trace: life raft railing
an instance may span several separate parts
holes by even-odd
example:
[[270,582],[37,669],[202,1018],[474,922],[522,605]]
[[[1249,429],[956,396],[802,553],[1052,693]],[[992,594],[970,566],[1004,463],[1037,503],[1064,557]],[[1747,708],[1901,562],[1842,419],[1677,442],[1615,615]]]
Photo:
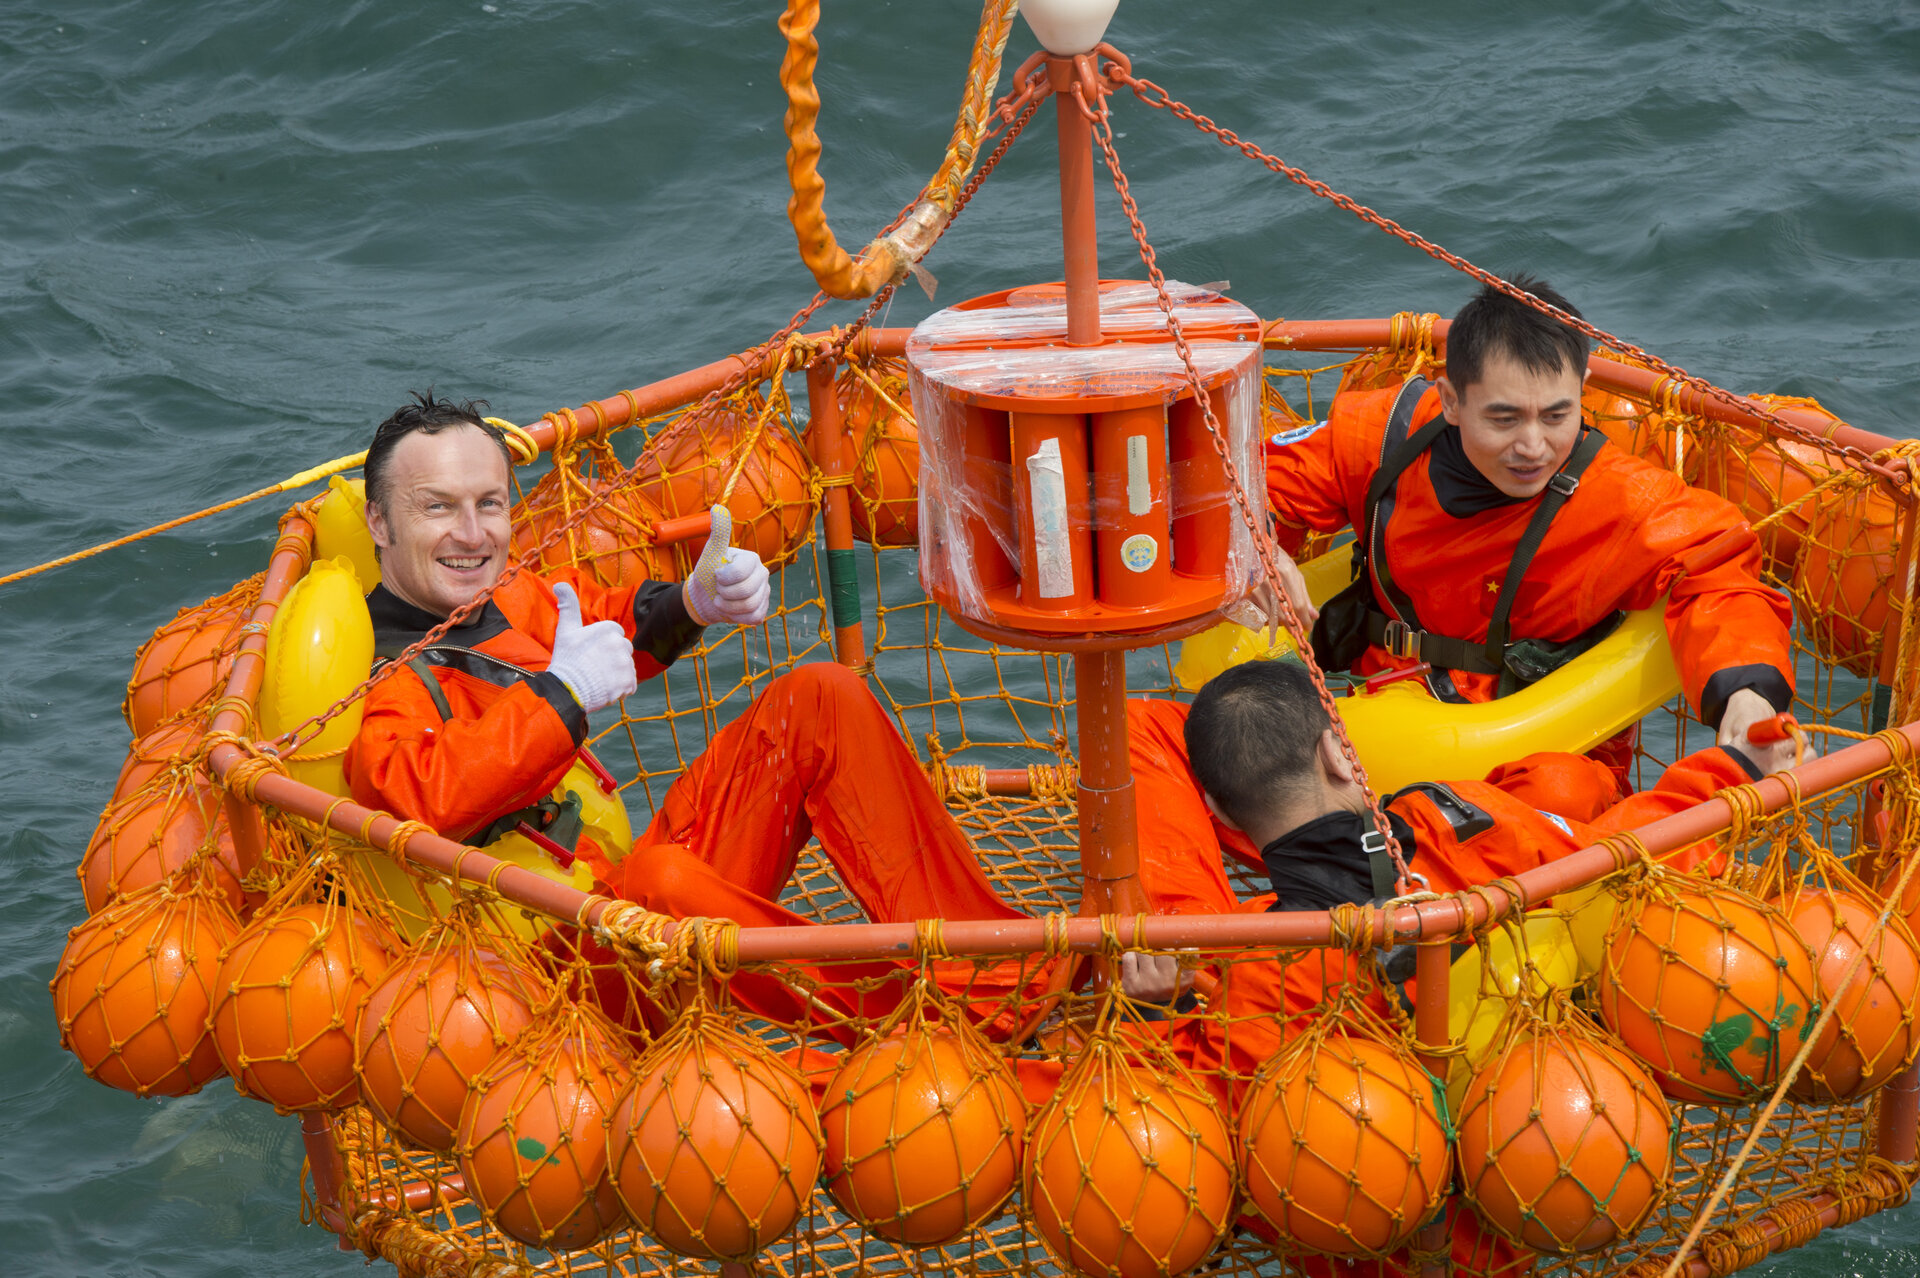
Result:
[[[312,788],[276,770],[274,762],[242,744],[264,677],[268,629],[279,607],[311,561],[313,527],[298,507],[283,520],[262,588],[208,729],[215,740],[207,761],[222,787],[243,875],[260,862],[267,840],[258,805],[271,806],[549,916],[594,927],[613,902],[584,894],[393,817]],[[1441,1050],[1447,1042],[1451,943],[1554,895],[1596,882],[1626,865],[1617,839],[1463,896],[1412,903],[1375,912],[1369,923],[1373,944],[1417,943],[1414,1033],[1419,1046]],[[953,956],[999,956],[1057,950],[1098,954],[1119,934],[1139,948],[1324,948],[1339,944],[1329,913],[1301,912],[1113,919],[949,921],[942,928],[944,951]],[[1649,854],[1659,856],[1879,772],[1920,750],[1920,722],[1912,722],[1755,784],[1742,811],[1719,797],[1643,827],[1634,835]],[[542,452],[690,404],[742,372],[737,356],[547,418],[525,432]],[[838,924],[741,930],[739,960],[834,960],[911,955],[918,941],[914,924]],[[301,1125],[322,1222],[346,1239],[360,1209],[383,1204],[345,1202],[346,1174],[327,1113],[307,1113]],[[1817,1189],[1800,1198],[1779,1201],[1745,1227],[1747,1237],[1771,1248],[1799,1245],[1820,1228],[1859,1216],[1859,1204]],[[1913,1164],[1920,1133],[1920,1064],[1883,1088],[1874,1133],[1874,1152],[1893,1164]],[[1389,344],[1395,320],[1269,324],[1267,345],[1288,350],[1356,349]],[[1593,384],[1646,398],[1653,375],[1596,356]],[[824,489],[828,551],[852,553],[844,483]],[[830,428],[815,432],[816,463],[828,477],[844,473],[849,450]],[[905,329],[867,331],[850,348],[856,356],[897,354],[904,347]],[[810,397],[828,425],[839,421],[828,368],[809,372]],[[1833,439],[1876,453],[1893,441],[1821,420]],[[1768,424],[1710,400],[1686,411],[1764,431]],[[1024,769],[994,769],[985,774],[990,792],[1022,793],[1027,775]],[[1897,594],[1907,597],[1914,532],[1911,518],[1901,535]],[[865,661],[858,648],[841,646],[836,655],[849,665]],[[397,1196],[409,1203],[438,1189],[408,1186]],[[1704,1275],[1711,1269],[1695,1254],[1680,1272]],[[1914,672],[1888,646],[1890,671]],[[1912,689],[1900,687],[1895,709],[1910,710]],[[751,380],[765,375],[770,366],[745,369]]]

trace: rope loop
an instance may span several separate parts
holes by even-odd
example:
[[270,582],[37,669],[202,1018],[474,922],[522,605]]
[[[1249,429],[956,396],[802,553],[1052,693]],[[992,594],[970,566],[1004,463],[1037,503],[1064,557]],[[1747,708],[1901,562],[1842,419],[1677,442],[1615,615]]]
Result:
[[517,465],[524,466],[532,463],[540,457],[542,451],[531,433],[524,428],[504,419],[496,417],[483,417],[484,422],[500,430]]
[[943,920],[936,917],[915,920],[915,933],[911,957],[920,962],[949,958],[950,954],[944,941]]

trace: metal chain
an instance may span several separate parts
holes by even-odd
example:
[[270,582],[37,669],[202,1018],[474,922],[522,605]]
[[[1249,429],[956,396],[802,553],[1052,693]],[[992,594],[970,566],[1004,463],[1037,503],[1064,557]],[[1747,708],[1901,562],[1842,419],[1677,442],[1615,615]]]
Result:
[[1097,112],[1088,108],[1081,83],[1075,82],[1072,94],[1093,121],[1095,137],[1105,158],[1129,226],[1164,315],[1172,342],[1184,366],[1188,388],[1200,406],[1210,439],[1225,470],[1233,498],[1247,527],[1251,530],[1265,580],[1271,584],[1297,652],[1306,665],[1344,756],[1349,761],[1377,830],[1381,831],[1399,880],[1396,892],[1405,892],[1412,886],[1408,866],[1381,804],[1346,729],[1324,675],[1313,654],[1311,636],[1280,583],[1275,556],[1279,552],[1250,498],[1226,446],[1226,435],[1217,418],[1169,296],[1166,284],[1115,149],[1105,95],[1101,95]]
[[[1792,438],[1841,455],[1855,467],[1901,485],[1911,482],[1909,472],[1884,464],[1857,446],[1840,443],[1780,416],[1773,410],[1690,374],[1635,345],[1547,303],[1337,191],[1172,98],[1168,91],[1154,82],[1132,75],[1129,69],[1111,60],[1102,70],[1109,81],[1129,87],[1145,105],[1167,111],[1282,176],[1477,281],[1531,307],[1662,374],[1666,378],[1740,412],[1759,419]],[[1663,388],[1655,386],[1656,400]]]

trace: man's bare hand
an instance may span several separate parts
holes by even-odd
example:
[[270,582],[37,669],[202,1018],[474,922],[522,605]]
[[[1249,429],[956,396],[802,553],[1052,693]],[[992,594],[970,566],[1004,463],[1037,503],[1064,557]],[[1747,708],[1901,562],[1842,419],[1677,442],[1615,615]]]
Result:
[[1790,739],[1768,745],[1757,745],[1748,740],[1748,732],[1753,725],[1774,716],[1776,711],[1767,699],[1751,689],[1740,689],[1729,697],[1718,731],[1717,744],[1738,752],[1754,763],[1763,776],[1793,767],[1796,750],[1796,743]]
[[1193,983],[1191,973],[1182,973],[1176,956],[1165,954],[1151,954],[1130,951],[1122,954],[1119,965],[1123,994],[1136,1001],[1158,1004],[1170,1004]]
[[1256,585],[1248,601],[1264,618],[1269,647],[1284,627],[1284,614],[1279,595],[1284,593],[1305,628],[1311,628],[1318,616],[1318,610],[1311,601],[1304,577],[1291,557],[1276,548],[1276,568],[1280,579],[1278,584],[1265,580]]

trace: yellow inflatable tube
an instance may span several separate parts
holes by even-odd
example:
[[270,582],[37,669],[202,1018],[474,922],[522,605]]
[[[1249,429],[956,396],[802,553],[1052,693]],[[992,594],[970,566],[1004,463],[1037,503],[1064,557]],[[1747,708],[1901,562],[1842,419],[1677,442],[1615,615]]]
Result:
[[[1595,647],[1533,685],[1498,701],[1460,705],[1439,702],[1416,680],[1397,682],[1375,692],[1337,699],[1338,708],[1375,790],[1386,794],[1419,781],[1481,778],[1498,766],[1538,751],[1585,752],[1678,695],[1681,687],[1666,635],[1664,602],[1628,615],[1619,627]],[[1229,666],[1293,651],[1286,637],[1269,649],[1257,633],[1230,622],[1185,641],[1173,672],[1183,687],[1194,689]],[[1311,596],[1319,603],[1338,591],[1349,579],[1350,550],[1343,548],[1302,565]]]
[[[258,708],[263,733],[274,737],[336,703],[369,678],[374,644],[371,620],[352,559],[345,553],[334,559],[317,559],[277,612],[268,634],[267,667]],[[455,897],[446,882],[426,872],[403,867],[384,852],[357,848],[344,858],[355,881],[388,898],[394,923],[409,943],[448,910]],[[619,794],[583,758],[575,762],[552,795],[557,802],[577,795],[585,837],[592,838],[612,861],[624,857],[633,841],[630,820]],[[343,751],[360,729],[363,708],[356,702],[327,724],[319,736],[302,746],[287,768],[294,777],[327,793],[346,796]],[[522,834],[510,834],[486,846],[486,854],[587,892],[594,890],[592,871],[582,858],[566,866],[547,849]],[[505,903],[492,913],[499,926],[530,941],[545,933],[549,924]],[[358,514],[359,507],[345,500],[339,504]],[[338,487],[325,504],[332,505],[341,491]]]

